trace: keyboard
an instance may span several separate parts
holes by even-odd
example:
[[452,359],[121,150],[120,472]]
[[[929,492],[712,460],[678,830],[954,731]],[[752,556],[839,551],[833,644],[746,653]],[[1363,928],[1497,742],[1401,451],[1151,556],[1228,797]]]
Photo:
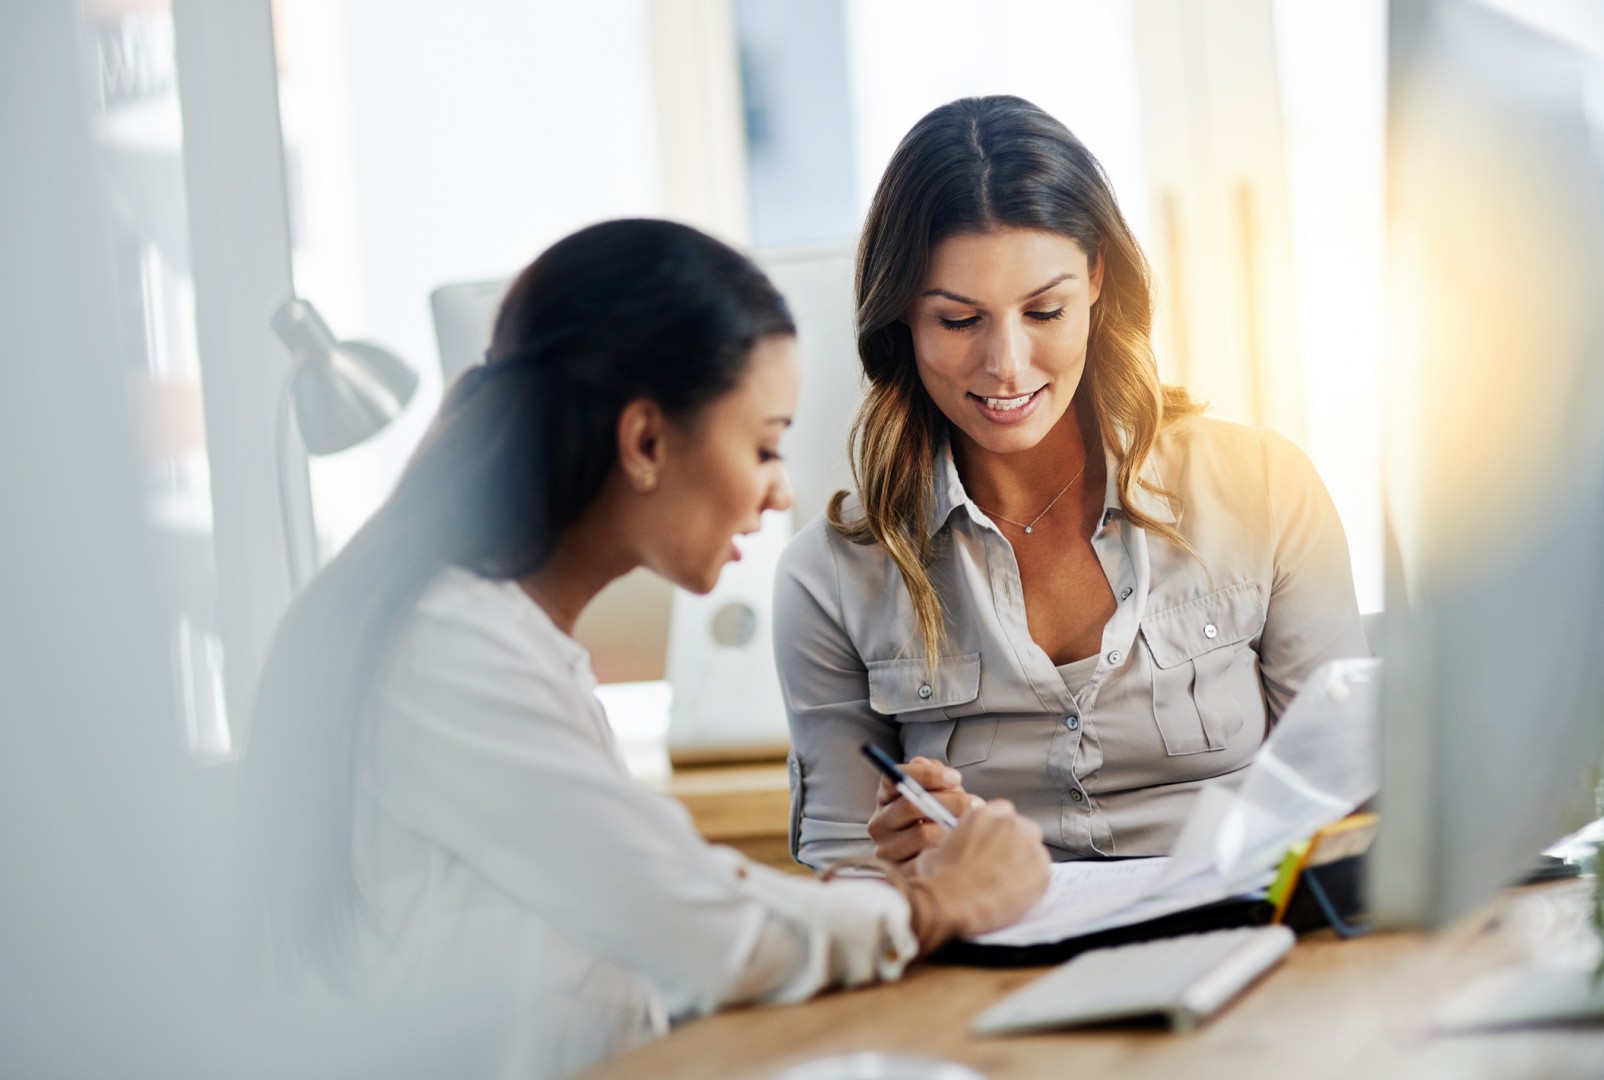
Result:
[[1283,958],[1294,942],[1294,933],[1283,925],[1226,929],[1094,950],[1079,955],[981,1013],[971,1024],[971,1032],[980,1035],[1013,1034],[1153,1016],[1164,1018],[1175,1031],[1190,1030],[1210,1016]]

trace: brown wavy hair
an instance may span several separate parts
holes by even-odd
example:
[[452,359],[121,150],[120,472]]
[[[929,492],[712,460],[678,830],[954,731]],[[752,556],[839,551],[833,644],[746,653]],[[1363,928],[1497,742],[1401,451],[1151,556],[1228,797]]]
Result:
[[929,112],[906,135],[894,153],[871,202],[856,258],[857,347],[869,387],[851,428],[851,464],[863,513],[849,522],[842,511],[846,491],[834,495],[827,510],[830,525],[853,543],[878,544],[897,565],[910,594],[928,661],[933,665],[946,635],[942,605],[927,572],[936,554],[926,527],[934,494],[934,451],[947,420],[925,391],[916,367],[911,331],[902,318],[924,285],[934,247],[951,236],[1012,227],[1050,231],[1073,239],[1090,260],[1103,259],[1102,291],[1091,312],[1083,389],[1100,433],[1118,463],[1117,485],[1124,512],[1136,524],[1191,550],[1175,526],[1153,519],[1133,504],[1138,484],[1174,501],[1174,495],[1145,483],[1139,474],[1160,432],[1173,421],[1202,411],[1183,388],[1162,385],[1150,343],[1152,303],[1148,265],[1125,220],[1100,163],[1064,125],[1030,102],[1010,95],[960,99]]

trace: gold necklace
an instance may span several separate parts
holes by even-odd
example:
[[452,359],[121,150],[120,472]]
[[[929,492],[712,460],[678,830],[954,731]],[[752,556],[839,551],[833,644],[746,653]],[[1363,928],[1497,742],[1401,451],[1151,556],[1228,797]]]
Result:
[[1083,460],[1082,467],[1070,481],[1060,490],[1040,513],[1028,523],[1016,521],[981,507],[976,503],[975,505],[990,517],[1015,526],[1022,529],[1025,534],[1031,534],[1035,525],[1044,517],[1062,497],[1084,474],[1087,462]]

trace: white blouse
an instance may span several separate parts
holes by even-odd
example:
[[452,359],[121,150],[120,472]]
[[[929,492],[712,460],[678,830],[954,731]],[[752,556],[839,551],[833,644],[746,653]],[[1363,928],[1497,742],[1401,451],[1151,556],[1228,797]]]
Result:
[[781,873],[699,839],[683,806],[631,782],[597,696],[587,653],[513,583],[492,581],[452,568],[428,589],[399,638],[358,741],[354,857],[361,924],[357,981],[363,1000],[393,1018],[386,1066],[421,1075],[551,1077],[579,1069],[665,1029],[667,1019],[705,1013],[731,1003],[795,1001],[823,989],[897,977],[918,951],[904,899],[881,882],[816,880]]

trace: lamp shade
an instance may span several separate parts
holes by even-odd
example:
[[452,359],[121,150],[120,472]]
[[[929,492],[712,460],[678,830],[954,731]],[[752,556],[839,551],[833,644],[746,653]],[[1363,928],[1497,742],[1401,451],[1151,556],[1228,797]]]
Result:
[[297,424],[307,451],[318,456],[354,447],[382,429],[402,412],[416,390],[418,377],[403,360],[385,349],[369,343],[338,341],[310,301],[291,299],[275,312],[270,324],[297,359],[289,388]]

